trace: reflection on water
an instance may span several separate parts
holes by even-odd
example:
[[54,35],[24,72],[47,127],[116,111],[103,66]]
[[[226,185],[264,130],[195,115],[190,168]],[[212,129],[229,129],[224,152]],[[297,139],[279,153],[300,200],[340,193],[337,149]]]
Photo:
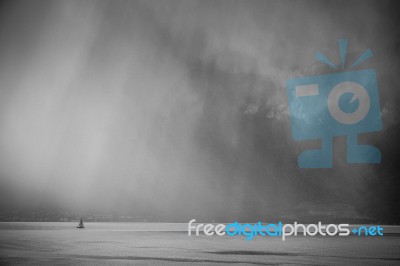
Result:
[[[76,223],[0,223],[0,264],[45,264],[49,265],[77,263],[94,265],[103,264],[125,264],[129,263],[145,265],[161,264],[166,265],[214,265],[245,264],[260,265],[283,264],[310,264],[325,265],[340,264],[363,265],[367,264],[396,265],[400,264],[400,236],[395,234],[379,237],[292,237],[284,242],[278,238],[256,237],[251,242],[239,237],[227,237],[208,236],[188,237],[186,231],[187,223],[86,223],[86,228],[82,230],[76,229]],[[398,227],[390,227],[389,231],[398,231]]]

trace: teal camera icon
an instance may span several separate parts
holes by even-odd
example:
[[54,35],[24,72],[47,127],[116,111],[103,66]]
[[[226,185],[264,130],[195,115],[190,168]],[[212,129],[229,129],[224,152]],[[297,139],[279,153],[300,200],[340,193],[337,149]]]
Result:
[[331,168],[333,159],[332,148],[332,137],[337,136],[347,136],[347,163],[378,163],[382,160],[380,150],[370,145],[358,145],[358,134],[383,130],[380,111],[378,90],[376,74],[373,69],[364,69],[366,70],[352,71],[323,75],[290,79],[286,83],[292,138],[297,141],[321,139],[321,148],[317,150],[307,150],[299,155],[298,162],[300,168]]

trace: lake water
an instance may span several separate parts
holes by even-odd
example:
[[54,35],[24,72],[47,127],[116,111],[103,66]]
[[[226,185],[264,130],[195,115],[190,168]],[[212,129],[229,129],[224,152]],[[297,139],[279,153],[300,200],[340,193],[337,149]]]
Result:
[[85,229],[76,229],[76,223],[0,223],[0,265],[69,265],[73,264],[94,265],[201,265],[269,265],[336,265],[340,264],[349,265],[400,265],[400,239],[398,227],[387,227],[384,231],[394,233],[379,237],[362,237],[358,236],[338,237],[289,237],[285,242],[277,237],[257,237],[250,241],[246,241],[243,237],[195,236],[187,236],[187,223],[85,223]]

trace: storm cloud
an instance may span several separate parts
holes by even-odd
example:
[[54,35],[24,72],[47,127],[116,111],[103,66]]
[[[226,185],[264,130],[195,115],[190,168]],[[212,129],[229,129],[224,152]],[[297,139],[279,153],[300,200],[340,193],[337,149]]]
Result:
[[[14,1],[2,3],[0,21],[0,181],[2,206],[35,207],[47,202],[66,208],[150,214],[161,220],[185,221],[191,218],[225,221],[286,218],[335,217],[345,219],[367,218],[375,221],[398,222],[400,218],[397,211],[399,181],[393,177],[399,169],[395,162],[398,153],[399,111],[399,10],[394,1],[37,1]],[[348,60],[353,61],[369,47],[375,55],[357,69],[373,67],[377,72],[384,131],[362,135],[360,140],[379,146],[384,160],[378,165],[350,165],[346,163],[344,138],[335,139],[334,168],[321,170],[297,168],[297,157],[302,150],[319,145],[318,140],[304,143],[294,142],[291,138],[286,96],[285,81],[291,77],[329,73],[333,71],[315,60],[315,52],[322,51],[336,63],[341,62],[336,41],[340,38],[349,38]],[[387,207],[377,211],[382,204]]]

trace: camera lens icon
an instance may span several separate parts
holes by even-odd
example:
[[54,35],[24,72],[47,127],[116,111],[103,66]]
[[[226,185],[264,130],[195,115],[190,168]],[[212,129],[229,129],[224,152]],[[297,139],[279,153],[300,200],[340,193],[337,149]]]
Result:
[[382,123],[379,105],[379,99],[376,74],[373,69],[360,70],[306,77],[300,77],[287,80],[287,89],[289,110],[292,133],[292,138],[297,141],[321,139],[321,145],[319,149],[304,150],[298,157],[298,164],[300,168],[331,168],[333,161],[332,152],[333,144],[332,137],[345,136],[347,140],[347,146],[346,159],[348,163],[379,163],[381,159],[381,154],[378,148],[371,145],[358,143],[358,135],[362,133],[376,132],[382,130]]
[[[367,115],[370,109],[371,103],[369,95],[366,89],[358,83],[349,81],[338,83],[333,89],[332,89],[328,96],[328,103],[327,103],[329,112],[334,119],[340,123],[344,124],[349,125],[355,124],[363,120]],[[351,107],[357,105],[358,102],[358,107],[355,109]],[[345,96],[352,96],[351,99]],[[344,103],[343,98],[345,101]]]
[[[348,163],[381,163],[381,154],[379,149],[371,145],[358,143],[358,135],[362,133],[376,132],[382,130],[382,123],[376,74],[375,69],[350,70],[374,55],[369,48],[360,55],[356,61],[347,68],[345,63],[348,44],[348,39],[339,39],[338,43],[342,69],[347,71],[335,73],[304,77],[295,77],[286,81],[287,94],[292,136],[293,140],[297,141],[316,140],[320,139],[322,146],[318,149],[311,149],[303,151],[298,158],[298,164],[300,168],[331,168],[333,161],[332,153],[333,143],[333,137],[343,136],[347,137],[347,146],[346,159]],[[331,61],[326,55],[318,51],[315,55],[316,59],[336,71],[339,67]]]

